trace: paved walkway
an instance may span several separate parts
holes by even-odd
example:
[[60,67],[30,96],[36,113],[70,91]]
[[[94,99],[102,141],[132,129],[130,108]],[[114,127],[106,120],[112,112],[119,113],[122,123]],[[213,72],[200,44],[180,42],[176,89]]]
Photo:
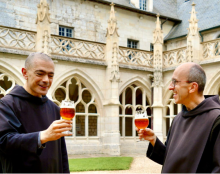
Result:
[[[134,159],[129,170],[125,170],[109,171],[94,171],[76,172],[72,173],[75,174],[88,174],[86,173],[93,174],[105,174],[116,173],[114,174],[121,173],[125,173],[123,174],[130,173],[161,173],[161,170],[162,166],[152,161],[144,156],[139,155],[132,158],[134,158]],[[80,158],[80,156],[70,156],[73,158]],[[98,157],[96,156],[84,156],[84,158],[87,157]],[[122,155],[125,156],[133,156],[131,155]]]

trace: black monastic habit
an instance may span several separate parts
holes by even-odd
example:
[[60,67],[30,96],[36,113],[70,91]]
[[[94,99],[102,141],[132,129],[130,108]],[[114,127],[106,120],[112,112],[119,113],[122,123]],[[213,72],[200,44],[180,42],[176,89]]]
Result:
[[4,173],[58,173],[69,173],[68,159],[65,142],[64,138],[54,141],[46,142],[46,148],[42,149],[38,148],[38,138],[39,132],[47,129],[53,121],[60,119],[59,107],[57,106],[45,96],[41,98],[30,95],[23,87],[19,86],[15,86],[13,90],[7,95],[0,100],[0,162]]
[[174,119],[168,134],[168,137],[165,145],[158,139],[157,139],[154,147],[150,144],[147,152],[147,156],[154,161],[158,163],[163,165],[162,173],[220,173],[220,136],[219,132],[220,128],[220,107],[219,96],[209,96],[195,108],[189,112],[184,105],[183,109]]

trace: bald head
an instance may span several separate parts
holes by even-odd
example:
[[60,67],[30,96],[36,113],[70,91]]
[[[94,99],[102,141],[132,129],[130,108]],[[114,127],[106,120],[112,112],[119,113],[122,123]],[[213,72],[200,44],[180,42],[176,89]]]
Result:
[[34,64],[34,60],[39,59],[46,61],[50,61],[53,62],[51,58],[46,54],[38,52],[34,53],[32,53],[29,55],[25,61],[25,68],[28,70],[32,68]]
[[179,74],[180,72],[182,76],[186,78],[187,81],[192,82],[196,82],[198,85],[198,91],[199,93],[203,93],[205,87],[206,81],[206,76],[205,72],[201,66],[195,63],[191,62],[186,62],[188,63],[184,63],[177,67],[175,71],[178,71]]

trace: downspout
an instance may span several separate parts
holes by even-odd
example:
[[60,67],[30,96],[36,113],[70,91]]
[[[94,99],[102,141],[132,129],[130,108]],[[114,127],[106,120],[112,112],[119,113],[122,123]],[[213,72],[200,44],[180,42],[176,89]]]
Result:
[[201,42],[203,42],[203,34],[202,36],[201,31],[199,31],[199,33],[201,37]]
[[162,27],[164,23],[168,21],[168,18],[166,18],[166,20],[161,23],[161,29],[162,31]]

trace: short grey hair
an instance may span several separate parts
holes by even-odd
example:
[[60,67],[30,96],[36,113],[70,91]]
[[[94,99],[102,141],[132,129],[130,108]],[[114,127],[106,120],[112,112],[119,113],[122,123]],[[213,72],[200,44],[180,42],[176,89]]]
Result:
[[196,64],[194,65],[190,68],[190,70],[188,76],[188,81],[191,82],[196,82],[198,85],[198,91],[199,93],[203,93],[205,87],[206,81],[206,76],[205,72],[201,66],[197,64]]
[[52,61],[53,63],[53,61],[47,54],[39,52],[34,52],[36,53],[32,53],[26,58],[25,63],[25,67],[26,69],[30,69],[33,64],[33,60],[36,58],[37,58],[47,61]]

